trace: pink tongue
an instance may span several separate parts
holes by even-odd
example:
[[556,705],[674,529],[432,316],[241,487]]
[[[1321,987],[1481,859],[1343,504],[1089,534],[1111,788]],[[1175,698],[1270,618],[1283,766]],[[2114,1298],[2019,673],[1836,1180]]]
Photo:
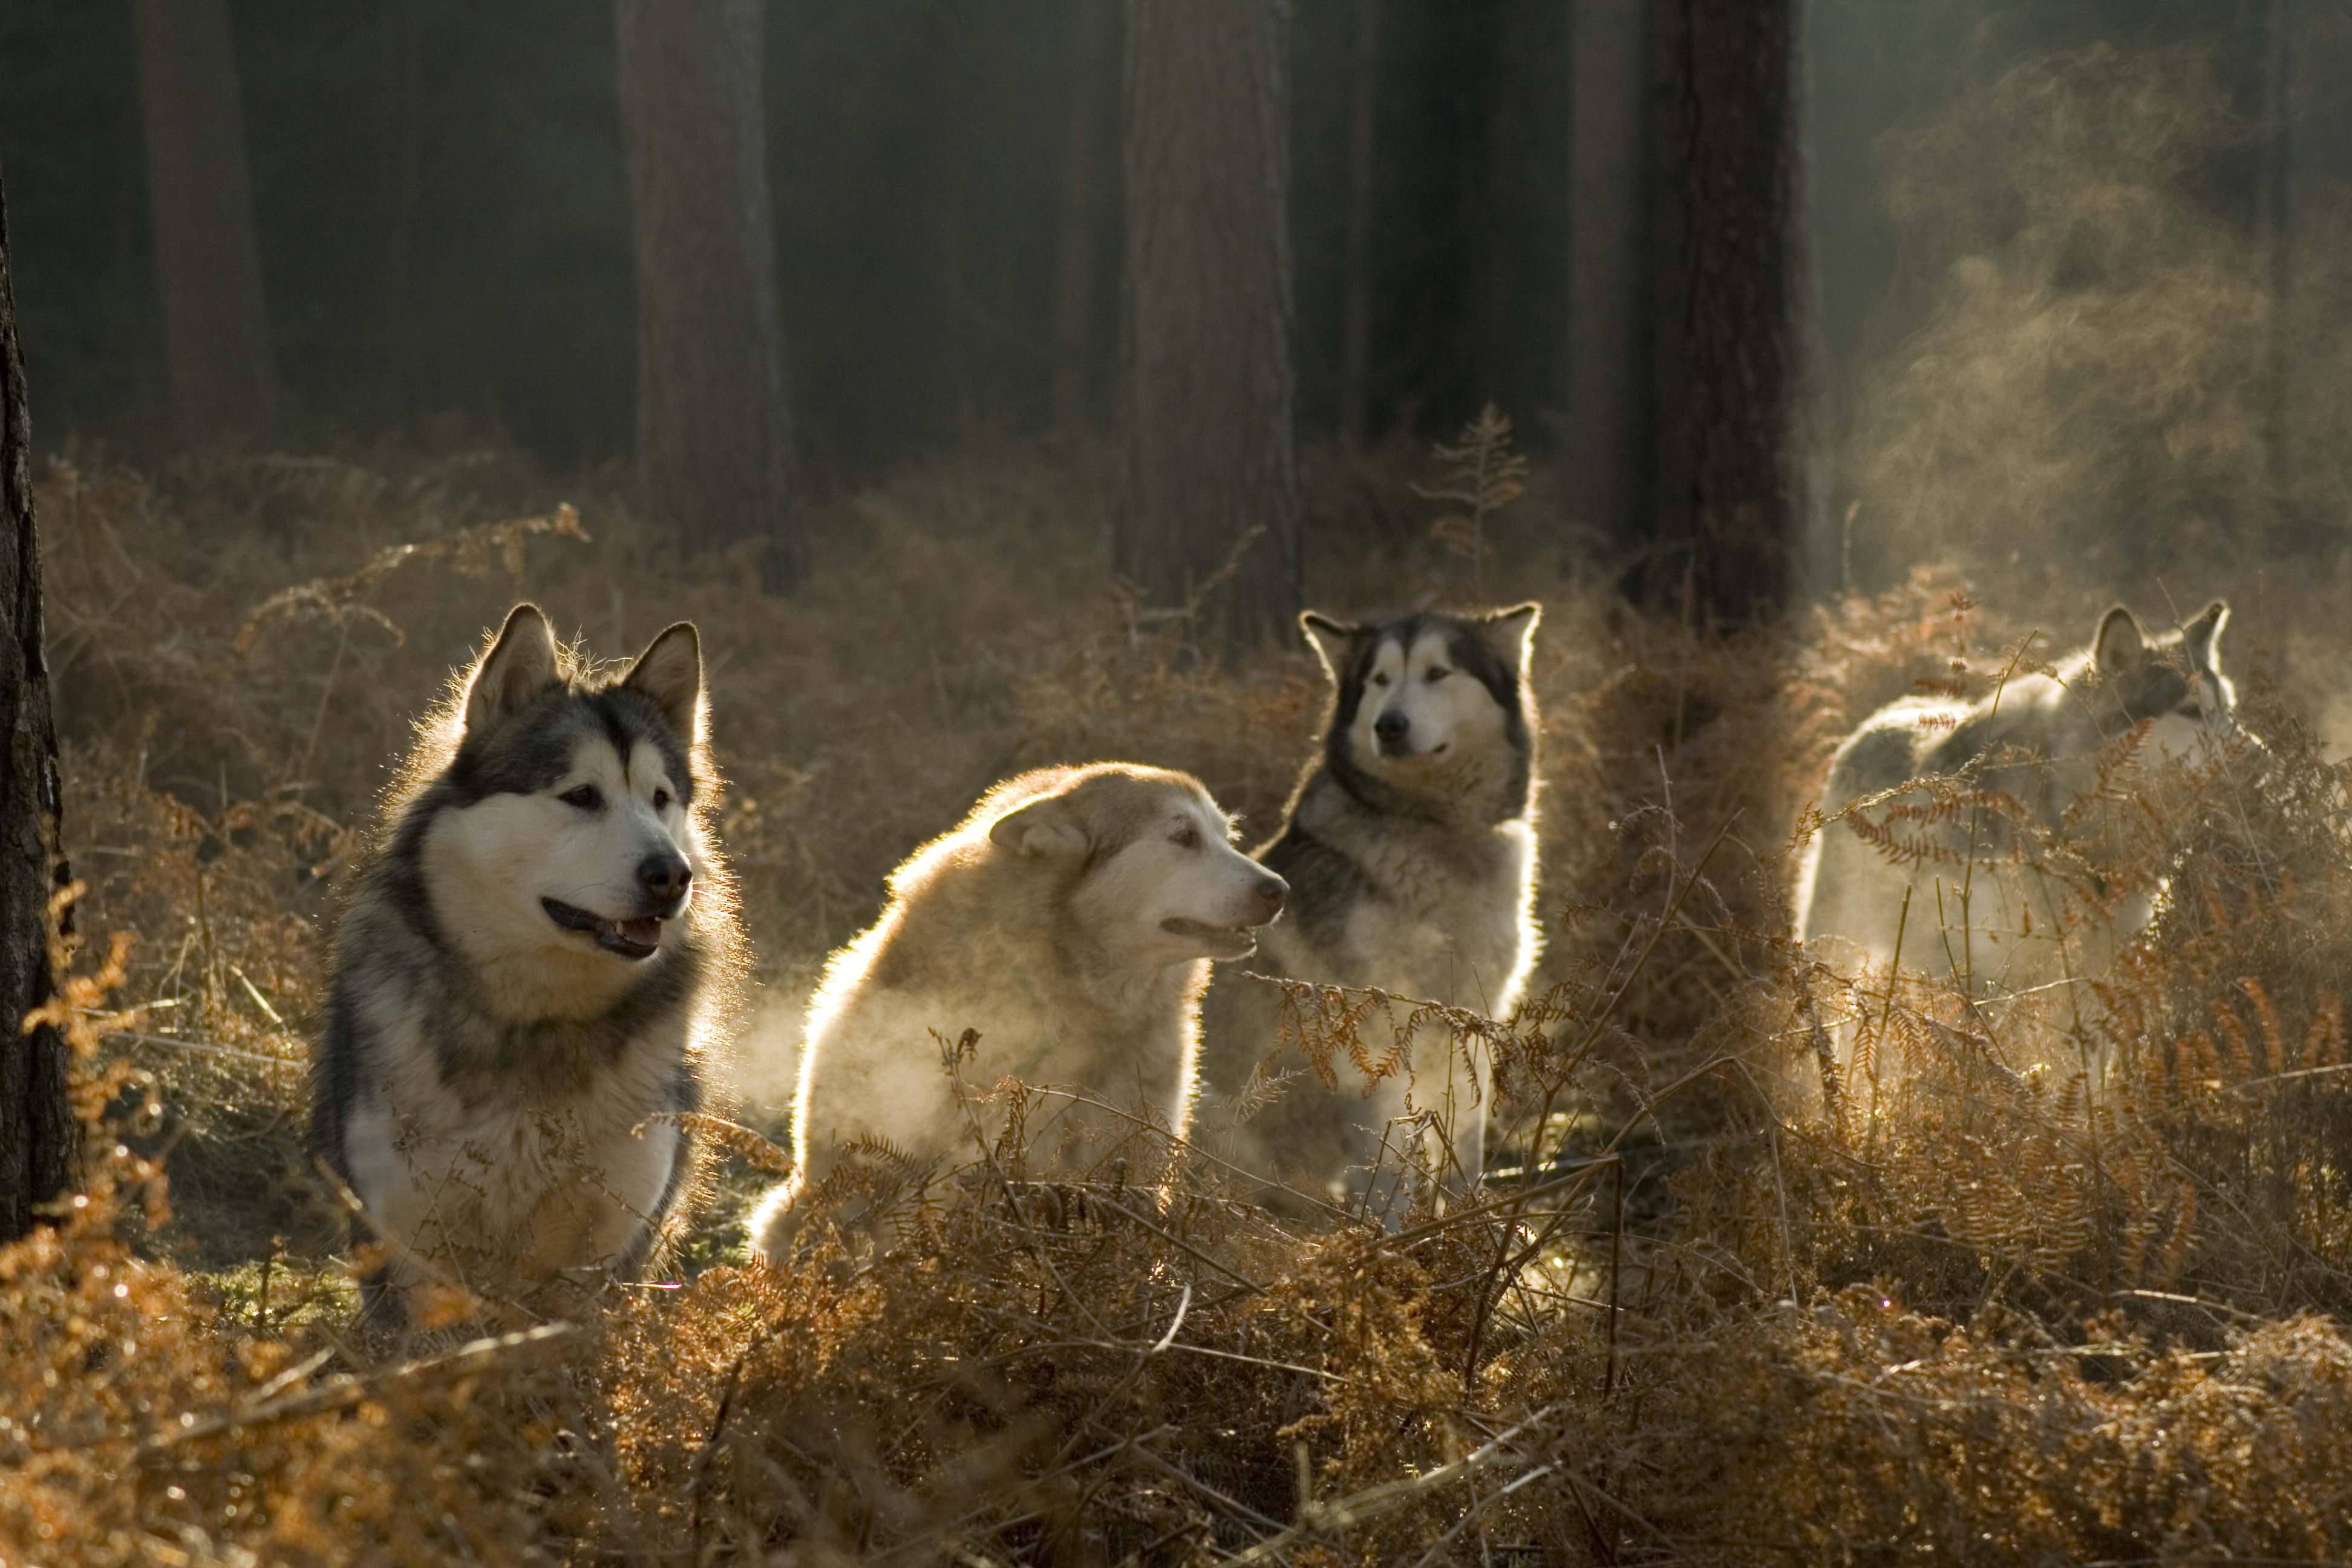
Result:
[[650,947],[659,945],[661,922],[658,919],[647,917],[616,922],[620,932],[627,941],[638,946]]

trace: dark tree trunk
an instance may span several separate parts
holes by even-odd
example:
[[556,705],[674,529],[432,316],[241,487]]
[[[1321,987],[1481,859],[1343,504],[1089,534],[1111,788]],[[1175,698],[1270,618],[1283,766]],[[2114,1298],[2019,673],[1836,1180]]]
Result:
[[1381,0],[1355,0],[1357,11],[1350,91],[1348,199],[1342,260],[1342,330],[1338,395],[1339,435],[1349,445],[1361,447],[1368,439],[1370,424],[1370,372],[1372,288],[1370,247],[1379,101]]
[[1194,630],[1202,647],[1237,652],[1292,635],[1301,594],[1299,524],[1294,447],[1291,268],[1287,227],[1288,100],[1286,0],[1128,0],[1126,47],[1127,332],[1127,480],[1116,541],[1116,563],[1156,607],[1197,609]]
[[1070,0],[1072,75],[1060,187],[1053,318],[1054,354],[1051,381],[1051,416],[1056,428],[1076,432],[1096,426],[1097,302],[1104,212],[1103,189],[1108,170],[1108,111],[1115,86],[1111,51],[1117,0]]
[[0,513],[6,533],[0,562],[0,718],[9,747],[0,782],[0,1241],[13,1240],[33,1226],[36,1208],[63,1194],[73,1175],[79,1137],[68,1094],[68,1045],[54,1026],[22,1032],[18,1023],[56,994],[47,913],[49,899],[68,879],[61,858],[61,791],[45,658],[40,565],[33,506],[28,407],[15,314],[4,194],[0,194]]
[[226,0],[131,0],[145,146],[151,226],[166,348],[174,436],[186,444],[234,443],[267,435],[275,416],[277,391],[268,339]]
[[393,19],[394,47],[389,60],[383,118],[383,182],[389,195],[383,255],[383,369],[396,416],[404,419],[418,391],[415,362],[420,303],[415,283],[426,120],[422,0],[396,0]]
[[2296,504],[2292,487],[2296,466],[2289,409],[2294,354],[2289,333],[2295,296],[2296,146],[2303,108],[2297,80],[2302,7],[2293,0],[2260,0],[2254,14],[2259,100],[2249,119],[2265,131],[2258,148],[2254,227],[2270,273],[2265,372],[2262,396],[2272,532],[2278,552],[2315,554],[2324,549],[2328,530]]
[[793,486],[775,242],[763,130],[763,9],[760,0],[617,0],[619,85],[636,264],[638,340],[638,460],[643,505],[689,550],[760,540],[762,586],[771,592],[794,587],[807,574],[807,556]]
[[1786,606],[1796,563],[1792,439],[1797,408],[1792,333],[1795,0],[1652,0],[1651,221],[1646,517],[1633,520],[1653,550],[1640,584],[1643,596],[1718,626],[1774,619]]
[[1644,0],[1581,0],[1570,15],[1569,294],[1563,479],[1572,516],[1614,538],[1630,534],[1640,472],[1638,391],[1643,384],[1639,249],[1647,230],[1642,190],[1646,72]]

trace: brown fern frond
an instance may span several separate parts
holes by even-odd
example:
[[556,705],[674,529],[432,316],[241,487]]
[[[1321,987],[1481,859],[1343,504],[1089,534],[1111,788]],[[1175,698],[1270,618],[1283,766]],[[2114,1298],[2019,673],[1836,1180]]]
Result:
[[2277,1013],[2262,981],[2253,975],[2240,979],[2240,986],[2249,997],[2254,1010],[2261,1047],[2258,1065],[2264,1074],[2283,1073],[2291,1069],[2290,1052]]
[[541,533],[588,542],[575,508],[567,502],[548,514],[471,525],[442,538],[392,545],[380,550],[359,570],[344,575],[315,579],[280,591],[254,608],[234,637],[233,646],[239,654],[251,654],[263,630],[275,621],[317,616],[342,627],[355,619],[373,621],[391,634],[397,644],[405,642],[405,631],[366,602],[390,575],[406,564],[448,559],[461,574],[475,578],[487,574],[488,560],[495,554],[520,586],[524,538]]
[[795,1167],[792,1157],[780,1146],[758,1131],[705,1112],[656,1112],[638,1125],[669,1124],[732,1151],[755,1169],[772,1175],[788,1176]]
[[2340,996],[2334,990],[2323,990],[2303,1047],[2303,1063],[2308,1068],[2330,1068],[2341,1066],[2344,1062],[2345,1040],[2343,1008]]
[[2200,1030],[2190,1037],[2196,1054],[2197,1087],[2208,1090],[2220,1088],[2224,1077],[2221,1056],[2211,1033]]
[[2216,1008],[2214,1015],[2216,1026],[2226,1043],[2227,1063],[2231,1077],[2235,1082],[2243,1083],[2257,1075],[2250,1046],[2250,1036],[2245,1025],[2233,1009],[2225,1005]]
[[2155,1282],[2160,1288],[2168,1286],[2179,1279],[2186,1268],[2194,1241],[2198,1206],[2194,1186],[2183,1182],[2179,1188],[2173,1224],[2158,1258]]

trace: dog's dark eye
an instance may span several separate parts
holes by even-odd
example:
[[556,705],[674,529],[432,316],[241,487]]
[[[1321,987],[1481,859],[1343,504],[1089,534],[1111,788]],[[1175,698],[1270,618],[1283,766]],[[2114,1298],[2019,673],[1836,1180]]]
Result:
[[654,793],[652,798],[652,806],[657,811],[666,810],[670,804],[672,798],[668,791],[657,788]]
[[1391,678],[1385,674],[1375,674],[1371,679],[1370,683],[1376,687],[1385,688],[1391,684]]
[[1426,682],[1433,684],[1453,673],[1450,669],[1441,667],[1435,667],[1427,671],[1425,678]]
[[565,793],[560,797],[564,803],[584,810],[593,810],[601,806],[603,800],[601,791],[593,784],[583,784]]
[[1196,826],[1188,824],[1172,836],[1172,841],[1180,847],[1187,848],[1197,847],[1201,841]]

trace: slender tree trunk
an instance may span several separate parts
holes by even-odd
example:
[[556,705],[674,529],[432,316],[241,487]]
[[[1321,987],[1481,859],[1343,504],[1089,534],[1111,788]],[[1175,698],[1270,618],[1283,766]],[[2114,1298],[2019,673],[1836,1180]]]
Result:
[[1351,100],[1348,205],[1343,258],[1343,307],[1339,394],[1340,436],[1351,446],[1362,447],[1369,436],[1372,279],[1370,254],[1371,217],[1375,187],[1381,16],[1381,0],[1356,0],[1357,16]]
[[131,0],[145,146],[151,225],[164,332],[175,438],[189,445],[242,441],[267,435],[276,414],[277,388],[269,345],[226,0]]
[[1581,521],[1618,536],[1627,531],[1639,466],[1636,444],[1640,387],[1638,247],[1646,229],[1642,187],[1645,68],[1643,0],[1580,0],[1570,16],[1570,204],[1569,216],[1569,331],[1563,475],[1571,512]]
[[1301,594],[1299,522],[1294,447],[1291,266],[1287,228],[1287,0],[1128,0],[1126,47],[1127,318],[1127,475],[1116,540],[1116,563],[1155,606],[1194,609],[1201,645],[1233,652],[1291,636]]
[[1070,0],[1073,65],[1070,104],[1062,168],[1053,316],[1054,351],[1050,399],[1053,426],[1066,431],[1084,431],[1094,425],[1097,305],[1108,114],[1116,80],[1110,53],[1117,0]]
[[383,366],[394,417],[405,421],[416,386],[415,345],[419,313],[414,281],[425,119],[421,0],[395,0],[393,20],[394,51],[389,66],[383,128],[385,183],[389,191],[387,234],[381,258],[383,268]]
[[2302,16],[2299,0],[2263,0],[2256,12],[2255,38],[2260,62],[2260,101],[2255,121],[2267,132],[2260,145],[2254,224],[2269,274],[2266,360],[2263,401],[2268,494],[2264,500],[2276,548],[2284,552],[2314,553],[2323,547],[2326,530],[2315,527],[2293,485],[2296,468],[2289,403],[2294,354],[2290,331],[2295,292],[2296,146],[2301,108],[2297,79]]
[[1796,563],[1792,438],[1798,409],[1794,369],[1790,246],[1793,218],[1796,0],[1653,0],[1651,41],[1657,94],[1653,103],[1649,438],[1647,542],[1680,547],[1654,557],[1644,590],[1653,602],[1681,603],[1696,619],[1717,626],[1769,621],[1786,606]]
[[760,540],[762,586],[772,593],[797,585],[807,574],[807,555],[793,479],[775,238],[766,162],[762,87],[763,9],[760,0],[616,0],[621,114],[633,216],[638,319],[638,466],[644,507],[689,550]]
[[0,730],[8,739],[5,772],[0,773],[0,1242],[19,1237],[34,1225],[36,1207],[62,1194],[73,1176],[79,1135],[68,1096],[68,1046],[54,1026],[22,1031],[19,1021],[52,998],[57,985],[48,942],[47,901],[69,878],[61,858],[61,794],[44,647],[40,563],[33,507],[28,405],[15,314],[4,194],[0,194],[0,521],[6,530],[0,558]]

